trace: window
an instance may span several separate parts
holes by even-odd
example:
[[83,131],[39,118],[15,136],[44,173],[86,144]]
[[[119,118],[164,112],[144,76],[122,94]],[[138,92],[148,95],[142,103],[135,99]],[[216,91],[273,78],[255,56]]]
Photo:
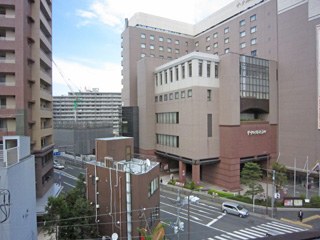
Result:
[[211,73],[210,75],[211,71],[211,63],[209,62],[207,62],[207,77],[210,77]]
[[159,46],[159,50],[162,51],[164,50],[163,46]]
[[164,101],[167,101],[168,99],[168,95],[166,93],[164,96]]
[[162,59],[165,57],[161,55],[160,56],[159,54],[159,58]]
[[199,42],[196,42],[195,45],[197,48],[199,46]]
[[207,42],[210,41],[210,36],[206,37],[206,40]]
[[242,20],[239,22],[240,26],[240,27],[245,25],[245,20]]
[[188,96],[189,98],[192,97],[192,89],[189,89],[188,92]]
[[208,89],[207,92],[207,101],[211,101],[211,90]]
[[178,45],[179,45],[179,40],[175,40],[175,44]]
[[173,82],[173,71],[174,70],[170,69],[170,81]]
[[155,96],[155,102],[158,102],[158,96]]
[[162,42],[164,41],[164,38],[163,37],[159,37],[159,41]]
[[192,63],[190,60],[188,63],[189,77],[192,77]]
[[181,91],[181,98],[185,98],[185,91]]
[[146,37],[146,36],[143,32],[141,35],[142,40],[143,39],[147,38]]
[[251,56],[257,56],[257,50],[253,50],[252,52],[251,50]]
[[250,18],[251,23],[252,22],[256,20],[256,14],[252,15]]
[[198,69],[199,73],[199,76],[202,77],[202,69],[203,63],[204,62],[200,61],[199,62],[198,68],[200,69]]
[[159,96],[159,101],[162,102],[162,95]]
[[173,51],[171,50],[173,49],[169,48],[168,47],[167,52],[171,53]]
[[225,38],[224,42],[227,43],[229,43],[229,38]]
[[207,135],[208,137],[212,137],[212,114],[208,114],[207,117]]
[[246,47],[246,43],[244,42],[240,44],[240,48],[242,49]]
[[229,47],[228,49],[227,47],[225,50],[225,53],[229,53],[230,51]]
[[173,41],[169,38],[167,38],[167,43],[171,43]]
[[150,47],[151,50],[154,50],[155,48],[155,46],[151,44]]
[[253,39],[251,39],[251,45],[255,45],[257,43],[257,39],[255,38]]
[[179,49],[175,49],[175,53],[178,54],[179,54]]
[[160,83],[162,86],[163,81],[162,83],[162,73],[159,73],[160,77]]
[[156,86],[158,86],[158,74],[156,72],[155,77]]
[[179,92],[175,92],[175,99],[179,99]]
[[211,47],[210,49],[210,45],[206,47],[206,51],[210,51]]
[[218,47],[218,42],[217,42],[213,44],[213,47],[216,48]]
[[145,43],[141,43],[141,48],[145,49],[146,48],[146,44]]
[[255,26],[251,28],[250,31],[251,33],[255,33],[256,31],[256,26]]
[[179,70],[177,65],[175,68],[176,77],[176,81],[180,80],[179,79]]
[[214,33],[213,36],[214,40],[215,39],[218,37],[218,33]]
[[179,148],[179,136],[166,135],[162,134],[156,134],[157,140],[157,144],[162,145],[173,147]]
[[4,73],[0,73],[0,86],[1,86],[5,85],[6,81],[6,75]]
[[188,46],[188,42],[187,41],[185,46],[187,47]]
[[224,29],[224,33],[228,33],[229,31],[229,27],[227,27]]
[[186,65],[182,64],[182,79],[186,78],[185,77],[185,66]]
[[147,55],[145,53],[141,53],[141,58],[143,58]]
[[156,56],[154,54],[150,54],[150,57],[154,58]]
[[247,34],[245,33],[247,32],[243,31],[241,32],[240,33],[240,37],[243,37]]
[[168,55],[168,59],[171,60],[173,58],[169,56]]
[[150,35],[150,40],[154,41],[153,40],[155,39],[154,35]]
[[218,78],[218,65],[219,64],[215,63],[215,78]]
[[148,197],[152,196],[154,193],[155,192],[158,190],[159,186],[159,179],[157,176],[155,179],[150,182],[149,186]]
[[173,100],[173,93],[170,93],[169,96],[169,100]]
[[215,52],[214,55],[218,55],[218,52]]
[[0,98],[0,108],[2,109],[6,109],[6,98]]
[[165,83],[166,85],[168,81],[167,80],[167,71],[165,71]]

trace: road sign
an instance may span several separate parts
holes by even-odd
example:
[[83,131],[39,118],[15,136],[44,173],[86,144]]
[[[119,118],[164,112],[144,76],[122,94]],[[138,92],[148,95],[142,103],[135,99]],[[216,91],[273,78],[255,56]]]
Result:
[[53,155],[56,156],[60,156],[61,154],[61,152],[54,152]]

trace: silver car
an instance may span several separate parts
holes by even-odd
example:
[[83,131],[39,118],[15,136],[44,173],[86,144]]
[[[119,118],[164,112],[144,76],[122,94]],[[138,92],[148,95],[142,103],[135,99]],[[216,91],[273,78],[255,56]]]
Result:
[[242,218],[243,217],[245,217],[249,216],[248,210],[247,210],[239,205],[240,204],[228,202],[224,202],[222,205],[222,212],[232,214],[237,215]]

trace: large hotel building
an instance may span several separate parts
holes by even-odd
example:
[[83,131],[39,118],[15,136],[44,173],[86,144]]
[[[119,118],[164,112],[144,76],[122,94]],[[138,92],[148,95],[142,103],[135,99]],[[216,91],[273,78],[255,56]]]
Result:
[[14,0],[0,0],[0,107],[0,144],[3,144],[3,136],[19,135],[22,136],[30,136],[30,144],[31,154],[35,154],[36,180],[36,192],[37,198],[42,198],[48,190],[53,188],[54,181],[53,176],[53,159],[52,118],[52,42],[51,38],[52,34],[52,4],[51,0],[26,0],[22,1]]
[[123,135],[135,137],[134,150],[144,154],[156,154],[160,160],[162,169],[179,169],[180,180],[184,180],[186,173],[192,173],[192,179],[198,184],[202,179],[232,190],[240,189],[240,172],[243,164],[249,161],[257,162],[265,169],[271,162],[278,161],[292,170],[296,161],[296,168],[302,172],[313,165],[320,157],[319,110],[320,16],[320,6],[318,0],[236,0],[194,25],[137,12],[131,19],[126,21],[126,27],[122,35],[122,47],[123,85],[122,98],[124,105],[123,110],[122,125]]

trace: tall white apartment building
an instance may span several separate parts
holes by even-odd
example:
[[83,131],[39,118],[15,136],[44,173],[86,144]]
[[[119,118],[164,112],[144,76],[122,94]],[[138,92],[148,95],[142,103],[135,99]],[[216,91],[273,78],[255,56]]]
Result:
[[119,123],[121,115],[121,93],[99,92],[99,88],[93,88],[92,90],[88,90],[85,92],[81,92],[76,94],[68,92],[68,96],[53,96],[53,108],[54,122],[65,121],[70,121],[74,120],[83,122],[88,121],[94,122],[95,121],[110,121],[113,125],[113,129],[114,133],[119,133]]

